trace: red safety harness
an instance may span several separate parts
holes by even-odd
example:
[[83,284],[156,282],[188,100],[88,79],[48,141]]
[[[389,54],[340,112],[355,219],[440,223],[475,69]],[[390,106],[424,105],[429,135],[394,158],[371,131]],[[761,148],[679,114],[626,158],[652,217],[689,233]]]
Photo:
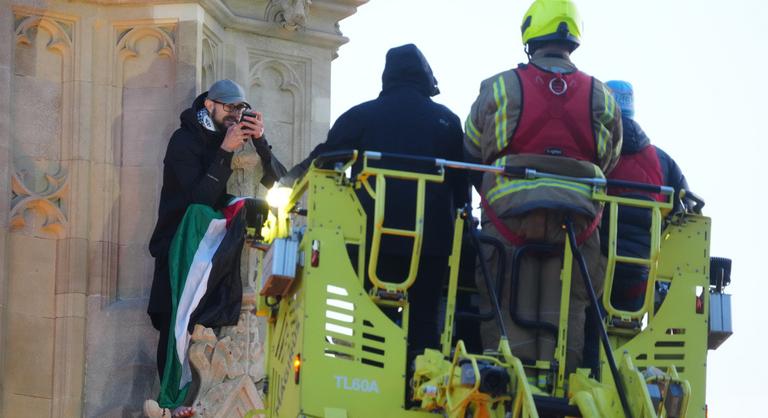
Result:
[[508,144],[496,157],[511,154],[533,154],[569,157],[577,160],[595,162],[597,158],[594,129],[592,125],[591,104],[593,78],[580,71],[565,74],[546,71],[534,65],[520,65],[515,71],[520,81],[522,100],[519,120]]
[[[531,154],[561,156],[584,161],[597,162],[597,156],[594,130],[592,125],[591,104],[593,77],[579,71],[565,74],[546,71],[532,64],[519,66],[515,71],[519,78],[522,95],[521,117],[508,144],[495,158],[511,154]],[[513,232],[504,224],[481,193],[481,204],[487,216],[502,236],[514,246],[520,246],[526,243],[526,238]],[[600,223],[602,213],[600,211],[587,228],[577,235],[577,245],[580,245],[596,231]]]

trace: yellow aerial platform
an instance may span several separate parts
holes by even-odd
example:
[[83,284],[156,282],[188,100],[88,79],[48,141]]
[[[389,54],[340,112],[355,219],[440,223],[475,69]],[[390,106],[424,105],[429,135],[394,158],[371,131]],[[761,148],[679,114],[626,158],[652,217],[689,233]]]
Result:
[[[560,416],[605,417],[706,417],[706,360],[708,347],[716,348],[730,333],[730,297],[721,291],[728,281],[730,265],[716,264],[725,274],[710,274],[710,220],[695,209],[672,214],[674,193],[663,187],[670,200],[662,203],[608,196],[604,179],[572,179],[592,185],[594,199],[605,203],[610,210],[609,250],[603,303],[606,310],[599,373],[593,378],[586,368],[566,376],[564,370],[571,260],[580,256],[569,240],[564,246],[563,295],[555,361],[526,366],[511,354],[508,342],[503,337],[497,350],[472,354],[453,336],[461,249],[464,233],[478,233],[464,224],[472,217],[467,208],[456,215],[441,347],[429,349],[415,359],[415,368],[409,373],[406,364],[409,306],[407,293],[416,278],[423,231],[425,186],[429,182],[442,182],[445,168],[491,171],[526,178],[554,176],[532,170],[502,168],[434,159],[435,171],[430,173],[384,169],[387,158],[425,162],[424,158],[365,152],[357,176],[349,177],[349,169],[358,157],[354,151],[323,155],[270,215],[260,235],[267,250],[261,268],[262,295],[258,312],[268,318],[266,408],[248,415],[281,418],[312,417],[341,418],[492,417],[502,418]],[[619,204],[642,207],[652,211],[651,250],[647,260],[616,255],[616,222]],[[612,274],[616,263],[641,264],[650,270],[644,306],[635,312],[618,311],[611,303]],[[386,180],[396,178],[417,183],[414,230],[384,228]],[[410,237],[414,243],[409,275],[397,283],[383,281],[375,274],[381,237],[388,234]],[[366,263],[366,215],[357,198],[359,192],[367,192],[376,200],[370,258]],[[525,375],[533,370],[548,375],[549,384],[541,388],[529,382]],[[662,303],[654,296],[657,282],[667,284],[668,292]],[[399,322],[382,310],[399,314]]]

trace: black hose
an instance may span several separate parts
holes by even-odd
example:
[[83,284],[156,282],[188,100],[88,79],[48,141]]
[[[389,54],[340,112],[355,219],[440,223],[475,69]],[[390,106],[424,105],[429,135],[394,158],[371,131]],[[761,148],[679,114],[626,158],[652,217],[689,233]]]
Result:
[[[618,371],[613,353],[605,326],[599,315],[595,315],[596,320],[596,324],[599,328],[601,341],[603,345],[609,365],[626,418],[632,418],[632,416],[624,386]],[[573,225],[570,219],[565,220],[567,234],[574,258],[578,263],[586,289],[590,299],[593,309],[597,309],[598,302],[588,270],[586,262],[578,247]]]
[[[501,310],[497,294],[491,282],[487,267],[483,261],[484,259],[481,247],[477,236],[478,232],[472,228],[470,228],[470,235],[473,244],[477,250],[477,254],[480,261],[481,272],[488,290],[490,299],[493,305],[495,316],[500,330],[500,334],[504,339],[508,339],[501,312]],[[505,257],[505,253],[501,252],[500,257]]]

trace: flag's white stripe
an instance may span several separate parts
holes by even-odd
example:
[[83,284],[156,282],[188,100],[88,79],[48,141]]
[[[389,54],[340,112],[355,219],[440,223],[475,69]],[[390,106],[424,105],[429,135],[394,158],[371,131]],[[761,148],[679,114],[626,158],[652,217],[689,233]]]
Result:
[[250,196],[239,196],[241,197],[236,197],[232,199],[228,202],[227,206],[231,206],[240,201],[243,200],[250,198],[252,197]]
[[179,384],[181,390],[191,379],[191,370],[189,366],[187,354],[190,341],[190,336],[187,330],[191,315],[207,290],[207,285],[212,265],[212,260],[226,233],[226,219],[213,219],[210,224],[196,251],[186,279],[183,291],[177,308],[175,329],[176,349],[178,358],[182,365],[182,375]]

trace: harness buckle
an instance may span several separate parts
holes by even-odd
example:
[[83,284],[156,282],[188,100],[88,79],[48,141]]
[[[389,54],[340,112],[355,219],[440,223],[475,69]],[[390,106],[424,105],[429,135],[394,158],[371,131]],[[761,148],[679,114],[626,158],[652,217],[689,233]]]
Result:
[[560,77],[553,77],[549,82],[549,90],[557,96],[561,96],[567,91],[568,85],[565,79]]

